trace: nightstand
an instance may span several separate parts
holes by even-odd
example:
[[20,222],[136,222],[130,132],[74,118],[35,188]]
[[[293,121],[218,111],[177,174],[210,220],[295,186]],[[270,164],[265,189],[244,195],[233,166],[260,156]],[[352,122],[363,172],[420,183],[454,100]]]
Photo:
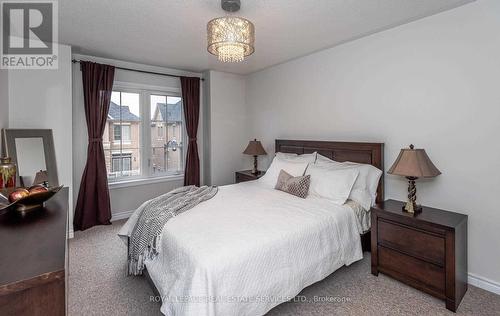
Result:
[[454,312],[456,311],[467,289],[467,215],[447,211],[423,206],[422,212],[415,215],[401,211],[404,202],[393,200],[388,200],[376,205],[371,210],[372,217],[371,240],[371,273],[377,275],[381,272],[409,285],[446,301],[446,308]]
[[256,180],[263,176],[266,172],[264,171],[259,171],[259,173],[255,175],[256,174],[252,174],[252,170],[242,170],[244,171],[239,171],[235,172],[235,179],[236,183],[238,183],[248,181]]

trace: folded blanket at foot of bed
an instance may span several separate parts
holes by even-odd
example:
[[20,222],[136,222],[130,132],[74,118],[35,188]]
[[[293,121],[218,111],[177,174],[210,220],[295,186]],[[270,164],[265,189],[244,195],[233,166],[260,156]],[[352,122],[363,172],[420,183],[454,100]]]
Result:
[[200,187],[192,186],[184,186],[143,203],[136,211],[138,217],[130,236],[128,260],[128,271],[129,275],[141,275],[144,268],[144,260],[153,258],[158,255],[161,235],[162,230],[168,220],[183,212],[187,211],[202,202],[210,199],[217,193],[218,188],[214,186],[204,186]]

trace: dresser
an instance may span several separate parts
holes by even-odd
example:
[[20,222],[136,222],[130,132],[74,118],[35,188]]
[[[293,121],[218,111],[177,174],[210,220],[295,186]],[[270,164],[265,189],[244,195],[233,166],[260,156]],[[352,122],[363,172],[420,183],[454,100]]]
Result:
[[258,174],[254,174],[253,175],[252,170],[242,170],[244,171],[239,171],[235,172],[235,182],[238,183],[248,181],[256,180],[263,176],[266,172],[264,171],[259,171],[259,173]]
[[381,272],[420,290],[424,291],[445,301],[447,310],[456,311],[467,289],[467,215],[447,211],[435,208],[423,207],[422,212],[414,215],[402,211],[403,202],[394,200],[387,200],[372,207],[371,250],[371,273],[377,275]]
[[46,203],[44,208],[32,212],[22,217],[11,212],[0,216],[0,315],[45,315],[57,316],[66,314],[66,299],[67,234],[68,188],[63,188]]

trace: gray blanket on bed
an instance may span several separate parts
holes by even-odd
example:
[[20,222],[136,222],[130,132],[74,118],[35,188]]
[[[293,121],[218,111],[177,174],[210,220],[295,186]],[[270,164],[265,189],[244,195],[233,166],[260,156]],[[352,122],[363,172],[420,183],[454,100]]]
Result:
[[138,275],[142,274],[145,259],[152,259],[158,254],[162,230],[168,220],[183,212],[187,211],[202,202],[210,199],[217,193],[218,188],[214,186],[204,186],[200,187],[192,186],[185,186],[169,192],[146,202],[136,211],[140,213],[137,221],[131,233],[129,242],[128,265],[128,271],[129,275]]

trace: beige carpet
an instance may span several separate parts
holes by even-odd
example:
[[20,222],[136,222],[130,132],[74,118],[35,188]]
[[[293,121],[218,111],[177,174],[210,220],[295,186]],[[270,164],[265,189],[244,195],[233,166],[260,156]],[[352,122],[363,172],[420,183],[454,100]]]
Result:
[[[84,232],[77,232],[74,239],[70,240],[69,267],[69,315],[160,315],[160,303],[150,302],[151,289],[143,277],[126,277],[126,247],[119,239],[116,234],[123,221],[119,221],[110,226],[96,227]],[[445,309],[444,302],[407,286],[381,274],[377,277],[370,274],[370,254],[365,252],[365,258],[348,267],[343,267],[322,281],[307,288],[301,293],[296,302],[284,303],[271,310],[268,315],[437,315],[455,315]],[[500,315],[500,296],[469,285],[469,289],[463,300],[456,315]],[[330,302],[300,302],[305,299],[313,301],[315,297],[330,300]]]

